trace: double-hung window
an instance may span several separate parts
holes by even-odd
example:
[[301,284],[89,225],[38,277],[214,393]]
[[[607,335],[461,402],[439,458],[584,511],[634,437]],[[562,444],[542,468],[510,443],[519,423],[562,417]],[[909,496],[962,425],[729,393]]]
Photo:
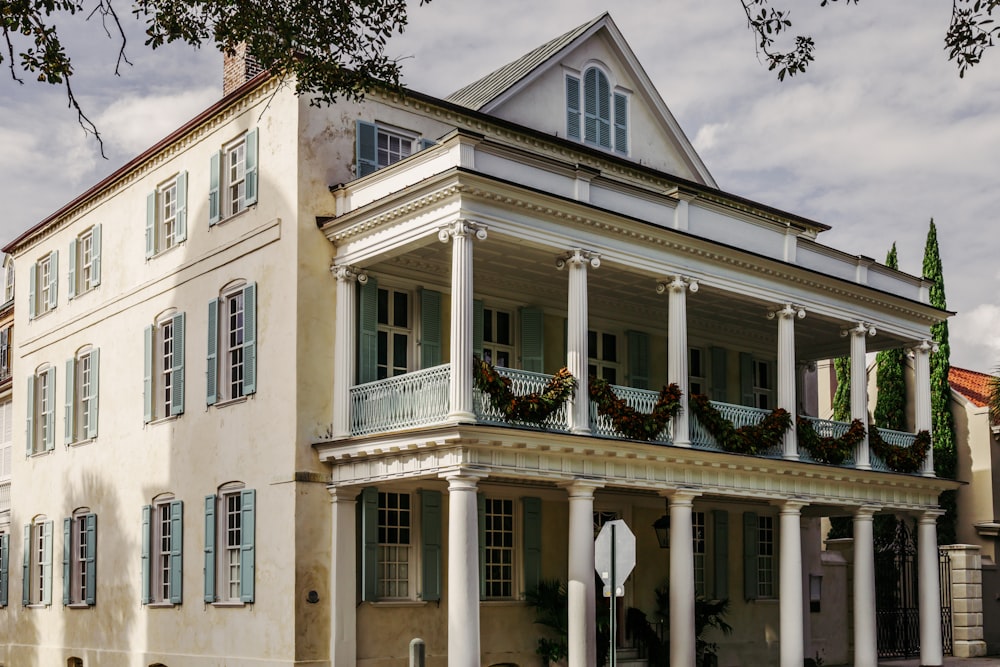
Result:
[[361,177],[393,164],[435,143],[431,140],[419,138],[418,134],[402,129],[359,120],[356,124],[356,176]]
[[53,522],[43,517],[37,517],[33,522],[24,526],[24,546],[22,584],[22,605],[50,605],[52,589],[52,544]]
[[185,345],[185,314],[170,312],[159,317],[154,324],[145,328],[144,341],[144,422],[149,422],[182,414],[184,410],[184,393],[185,373],[184,369]]
[[142,551],[141,555],[142,575],[142,604],[180,604],[182,600],[183,524],[183,502],[168,496],[156,500],[153,504],[144,506],[142,512]]
[[63,605],[94,605],[96,600],[97,519],[95,514],[85,508],[75,511],[73,516],[64,519],[63,530]]
[[49,364],[44,364],[37,369],[34,375],[28,377],[27,384],[27,437],[26,441],[27,455],[33,454],[54,449],[55,417],[55,393],[56,371],[55,367]]
[[237,139],[227,144],[218,152],[213,155],[210,162],[209,219],[210,226],[239,213],[256,204],[258,196],[258,129],[253,129]]
[[208,314],[207,405],[235,400],[256,392],[257,366],[257,317],[256,283],[247,284],[240,280],[226,288],[219,298],[210,301]]
[[513,319],[511,313],[506,311],[492,308],[483,308],[483,360],[496,366],[503,367],[511,367],[514,358],[513,331]]
[[66,362],[64,426],[64,445],[96,438],[98,430],[99,349],[88,346],[84,348],[73,358]]
[[410,576],[411,540],[413,533],[413,516],[410,493],[378,492],[378,562],[379,574],[377,591],[379,598],[410,598],[412,588]]
[[210,603],[252,603],[254,599],[255,541],[255,491],[246,489],[239,483],[233,483],[222,487],[217,495],[205,496],[205,555],[204,568],[205,576],[204,601]]
[[34,318],[42,315],[56,308],[58,289],[58,251],[54,251],[36,260],[29,274],[29,318]]
[[588,374],[605,380],[612,384],[618,384],[619,369],[618,334],[589,330],[588,335],[588,345],[589,351]]
[[777,596],[776,578],[777,566],[776,538],[774,517],[769,514],[758,514],[754,512],[745,512],[743,516],[744,562],[744,595],[746,599],[773,598]]
[[168,179],[147,195],[145,238],[146,248],[145,253],[148,258],[165,251],[186,240],[187,225],[186,221],[187,205],[187,172],[184,171]]
[[753,359],[753,405],[758,408],[765,409],[774,409],[772,364],[768,361]]
[[12,368],[12,332],[13,324],[0,329],[0,381],[6,380],[11,376]]
[[94,225],[83,232],[70,243],[69,254],[68,295],[70,299],[87,292],[98,286],[101,280],[101,225]]
[[567,125],[566,136],[571,139],[581,140],[588,144],[620,153],[624,155],[628,154],[628,95],[624,91],[612,89],[608,76],[602,69],[596,66],[591,66],[584,71],[582,78],[572,74],[566,74],[565,81],[567,108],[566,121]]
[[514,500],[508,498],[498,498],[486,497],[483,501],[483,528],[481,532],[484,542],[482,546],[483,554],[483,579],[482,586],[484,599],[509,599],[514,596],[515,586],[514,570],[515,552]]
[[688,366],[689,376],[689,394],[693,395],[698,394],[705,394],[707,390],[705,359],[705,354],[703,348],[691,347],[689,350],[689,362]]
[[4,295],[3,302],[6,303],[14,299],[15,275],[15,271],[13,261],[11,257],[7,255],[4,261]]
[[378,288],[377,301],[377,380],[406,373],[410,368],[411,301],[409,292],[392,289]]

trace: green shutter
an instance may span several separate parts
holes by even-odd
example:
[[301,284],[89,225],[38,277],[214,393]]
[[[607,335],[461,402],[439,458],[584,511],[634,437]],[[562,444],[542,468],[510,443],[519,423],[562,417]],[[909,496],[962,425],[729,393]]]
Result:
[[143,387],[144,409],[144,423],[149,423],[153,418],[153,411],[154,399],[152,382],[153,362],[152,358],[153,352],[153,346],[154,330],[152,326],[146,326],[144,333],[144,366]]
[[377,158],[377,125],[359,120],[356,123],[356,176],[359,178],[374,172],[378,169]]
[[597,144],[597,126],[598,120],[597,97],[597,79],[598,71],[594,68],[590,68],[584,74],[584,137],[586,142]]
[[357,383],[362,384],[377,379],[377,350],[378,288],[376,278],[369,276],[367,282],[358,286],[358,354]]
[[754,406],[753,385],[753,364],[751,353],[741,352],[739,356],[740,366],[740,378],[741,404],[745,406]]
[[35,436],[35,416],[34,412],[35,398],[35,376],[32,375],[27,378],[27,384],[26,401],[27,405],[26,426],[26,455],[29,456],[34,452]]
[[48,306],[49,310],[55,309],[57,306],[58,270],[58,250],[51,252],[50,267],[49,300]]
[[536,590],[541,580],[542,558],[542,538],[541,499],[534,497],[522,497],[523,519],[523,572],[524,592]]
[[245,155],[245,201],[246,207],[257,203],[258,196],[258,129],[256,128],[246,134]]
[[171,529],[169,563],[169,582],[170,602],[174,604],[181,604],[182,598],[183,578],[182,580],[183,564],[183,501],[172,501],[170,505],[170,523]]
[[485,521],[485,507],[486,497],[481,493],[477,493],[477,503],[478,529],[477,534],[479,566],[480,600],[486,597],[486,581],[485,572],[486,562],[485,539],[486,530]]
[[483,359],[484,325],[484,306],[483,301],[478,299],[473,301],[473,353],[475,357]]
[[53,554],[53,521],[46,521],[41,525],[43,541],[42,556],[43,577],[42,584],[42,604],[47,605],[52,605],[52,592],[53,578],[52,574]]
[[221,172],[222,155],[221,151],[218,151],[210,157],[210,178],[209,201],[209,226],[213,226],[219,222],[221,218],[220,184]]
[[88,513],[82,519],[85,523],[85,529],[87,542],[85,555],[86,573],[84,585],[84,602],[89,605],[94,605],[96,602],[96,564],[97,542],[97,523],[96,514],[92,513]]
[[48,407],[46,414],[48,427],[46,431],[44,444],[46,451],[50,451],[54,449],[55,416],[55,402],[56,370],[55,366],[51,366],[46,372],[48,379],[46,389],[46,403]]
[[614,147],[616,152],[627,155],[628,151],[628,135],[627,128],[628,106],[628,99],[625,95],[618,93],[614,93],[614,125],[615,129],[614,134]]
[[147,604],[152,602],[151,589],[150,553],[152,512],[152,505],[145,505],[142,509],[141,544],[141,600],[142,604]]
[[573,76],[567,75],[566,80],[567,118],[567,138],[579,140],[581,138],[580,127],[580,82],[579,78]]
[[102,227],[100,223],[94,226],[92,233],[92,281],[91,286],[95,287],[99,285],[101,281],[101,255],[102,233]]
[[186,171],[183,171],[177,177],[176,184],[175,240],[179,243],[186,240],[187,221],[187,179],[188,175]]
[[28,605],[30,602],[30,592],[31,588],[30,571],[31,542],[32,528],[31,524],[26,524],[24,528],[23,555],[22,578],[22,605]]
[[711,400],[725,402],[727,398],[727,352],[725,348],[712,346],[710,349],[711,365],[711,371],[710,384],[711,382],[710,396]]
[[62,564],[63,580],[63,605],[68,605],[72,602],[71,593],[72,576],[71,571],[71,560],[72,518],[64,518],[63,527],[63,560]]
[[597,101],[598,107],[599,143],[602,147],[611,148],[611,112],[610,105],[611,93],[609,83],[607,78],[602,72],[598,72],[597,79],[597,85],[598,97]]
[[714,599],[729,599],[729,591],[728,563],[729,557],[728,550],[728,512],[724,510],[712,510],[713,522],[713,538],[712,542],[713,558],[713,565]]
[[74,427],[75,421],[75,371],[76,359],[69,359],[66,363],[65,394],[64,419],[64,444],[67,445],[75,441]]
[[147,194],[146,207],[145,244],[145,256],[147,259],[156,254],[156,215],[157,193],[155,190]]
[[441,563],[442,559],[442,518],[441,495],[440,491],[422,490],[420,494],[421,504],[421,562],[422,568],[421,599],[425,601],[440,601],[442,585]]
[[69,249],[68,276],[67,286],[68,288],[68,299],[74,299],[76,292],[76,270],[78,243],[78,239],[74,239],[70,242]]
[[359,563],[361,580],[361,601],[371,601],[377,600],[378,580],[377,576],[378,558],[378,491],[376,487],[367,487],[362,489],[360,498],[361,514],[360,532],[361,536],[360,543],[362,547],[361,558]]
[[2,534],[0,537],[0,607],[6,607],[8,603],[9,575],[9,534]]
[[99,348],[94,348],[90,353],[90,365],[91,375],[89,399],[89,412],[88,427],[86,437],[90,439],[96,438],[98,434],[99,392],[99,377],[100,359]]
[[208,303],[207,359],[206,382],[206,405],[214,405],[218,399],[217,377],[218,371],[218,315],[219,303],[218,299],[214,299]]
[[241,601],[245,603],[254,603],[255,561],[255,490],[250,489],[241,491],[241,516],[240,578]]
[[421,309],[421,368],[430,368],[440,364],[442,356],[441,298],[440,292],[427,289],[420,289]]
[[756,600],[758,596],[758,515],[753,512],[743,512],[743,563],[744,585],[744,599],[749,600]]
[[649,384],[648,380],[650,361],[649,355],[650,341],[649,335],[643,331],[626,331],[628,350],[629,374],[630,386],[639,389],[649,389]]
[[243,289],[244,309],[244,343],[243,392],[245,396],[256,392],[257,358],[257,313],[256,283],[250,283]]
[[170,411],[171,416],[184,413],[185,387],[185,313],[178,313],[172,318],[173,346],[172,389]]
[[521,365],[523,370],[538,372],[544,372],[544,312],[538,307],[521,307],[520,312],[521,346]]
[[29,300],[28,304],[29,308],[29,319],[34,319],[36,316],[36,286],[38,265],[36,263],[31,265],[29,273]]
[[204,566],[204,602],[213,603],[215,599],[216,556],[215,552],[216,530],[216,495],[205,496]]

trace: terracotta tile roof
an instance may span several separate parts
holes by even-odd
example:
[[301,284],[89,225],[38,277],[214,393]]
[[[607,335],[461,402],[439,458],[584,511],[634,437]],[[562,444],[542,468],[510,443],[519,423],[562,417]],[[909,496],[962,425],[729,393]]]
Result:
[[949,372],[949,381],[951,388],[961,394],[978,407],[988,406],[990,391],[990,381],[994,376],[987,374],[959,368],[952,366]]

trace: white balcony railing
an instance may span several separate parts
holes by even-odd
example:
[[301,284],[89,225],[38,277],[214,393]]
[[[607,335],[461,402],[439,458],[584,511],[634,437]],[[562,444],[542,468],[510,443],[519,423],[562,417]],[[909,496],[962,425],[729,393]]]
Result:
[[435,367],[355,386],[350,389],[351,405],[351,433],[356,436],[374,434],[444,422],[449,412],[450,363]]
[[[891,445],[902,448],[908,448],[914,445],[916,438],[915,434],[879,428],[879,434],[885,443]],[[883,460],[872,452],[870,455],[871,466],[873,470],[888,472],[892,471]]]
[[0,482],[0,513],[10,512],[11,508],[11,480],[5,480]]
[[[627,405],[640,413],[651,414],[659,399],[659,392],[615,385],[611,385],[612,390],[617,398],[625,401]],[[590,424],[592,433],[597,436],[604,437],[619,438],[623,437],[613,426],[611,419],[598,414],[597,405],[592,401],[590,405]],[[666,428],[650,441],[658,443],[672,443],[672,422],[668,422]]]
[[[806,416],[801,416],[812,424],[814,430],[818,436],[826,438],[838,438],[844,435],[849,429],[851,425],[850,423],[822,419]],[[798,451],[800,461],[807,462],[816,462],[808,450],[800,445]],[[855,454],[853,451],[840,465],[847,467],[855,467]]]
[[[553,376],[535,372],[497,367],[498,374],[511,380],[511,392],[517,396],[542,392]],[[498,424],[508,424],[502,412],[494,405],[490,397],[477,389],[474,393],[474,408],[479,423]],[[567,403],[564,403],[537,427],[558,431],[568,431]],[[517,423],[519,426],[532,427],[532,424]],[[581,392],[579,386],[576,391]]]
[[[739,428],[745,426],[756,426],[767,416],[772,412],[770,410],[712,401],[711,405],[733,424],[734,428]],[[703,449],[723,451],[715,439],[699,421],[695,415],[691,413],[690,420],[690,434],[692,446]],[[781,458],[783,454],[781,443],[759,455],[768,458]]]

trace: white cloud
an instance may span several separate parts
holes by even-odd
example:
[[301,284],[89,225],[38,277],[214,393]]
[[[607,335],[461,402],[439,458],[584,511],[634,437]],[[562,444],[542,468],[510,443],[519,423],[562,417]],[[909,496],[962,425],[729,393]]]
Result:
[[148,148],[209,106],[220,96],[220,91],[214,87],[180,91],[158,91],[147,94],[127,97],[114,102],[99,115],[96,122],[102,129],[110,148],[125,155],[135,155]]

